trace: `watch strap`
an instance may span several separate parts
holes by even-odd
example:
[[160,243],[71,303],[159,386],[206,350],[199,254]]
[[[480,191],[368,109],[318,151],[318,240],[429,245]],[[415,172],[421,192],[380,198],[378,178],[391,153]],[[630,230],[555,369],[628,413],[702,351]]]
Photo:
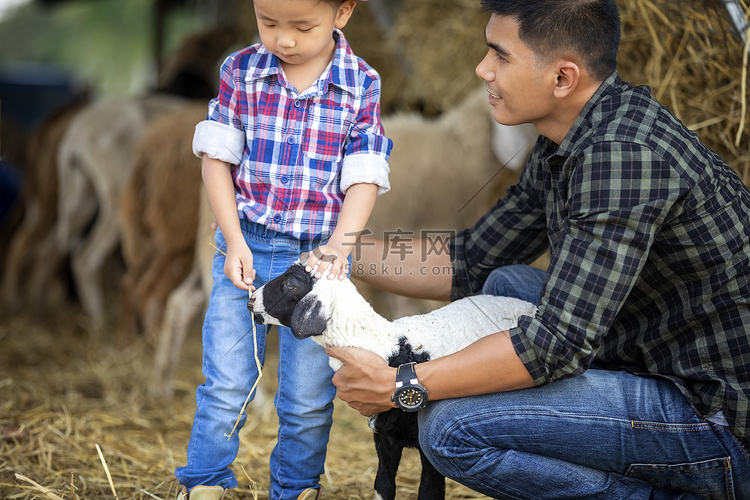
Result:
[[397,367],[396,382],[396,390],[406,385],[418,385],[419,383],[417,377],[415,367],[417,362],[409,362],[411,363],[402,364]]

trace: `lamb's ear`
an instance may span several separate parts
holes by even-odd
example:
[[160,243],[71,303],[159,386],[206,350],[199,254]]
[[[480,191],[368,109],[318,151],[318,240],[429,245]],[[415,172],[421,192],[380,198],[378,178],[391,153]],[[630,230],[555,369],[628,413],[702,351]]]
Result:
[[290,327],[292,332],[297,339],[304,339],[313,336],[321,335],[327,326],[328,316],[326,309],[314,293],[310,293],[303,297],[295,307],[292,313]]

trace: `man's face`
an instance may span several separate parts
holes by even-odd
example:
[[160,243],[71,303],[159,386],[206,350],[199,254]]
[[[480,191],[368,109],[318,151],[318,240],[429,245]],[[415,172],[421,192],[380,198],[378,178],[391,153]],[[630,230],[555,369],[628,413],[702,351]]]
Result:
[[493,116],[496,121],[504,125],[515,125],[523,123],[534,123],[539,129],[539,124],[544,121],[552,110],[552,99],[550,82],[554,88],[555,77],[549,63],[542,62],[518,37],[518,25],[514,18],[492,14],[485,31],[488,48],[488,52],[476,68],[476,74],[486,82],[486,87],[490,95],[489,102],[493,109]]

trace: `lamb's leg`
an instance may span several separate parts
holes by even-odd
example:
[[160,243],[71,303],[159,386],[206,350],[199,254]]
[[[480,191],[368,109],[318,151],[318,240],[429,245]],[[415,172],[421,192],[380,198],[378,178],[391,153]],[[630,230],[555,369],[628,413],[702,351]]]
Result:
[[66,303],[69,293],[68,289],[67,266],[68,252],[61,252],[57,244],[57,236],[53,227],[38,245],[35,252],[33,265],[29,272],[27,288],[29,297],[33,298],[31,309],[35,315],[42,316],[49,311],[52,306]]
[[[90,234],[73,254],[72,266],[75,283],[84,311],[97,326],[102,326],[106,319],[106,309],[104,295],[104,288],[105,262],[117,249],[119,242],[119,232],[117,222],[111,206],[103,203],[100,207],[100,212]],[[119,281],[120,277],[115,275],[114,279]]]
[[25,216],[21,226],[17,230],[15,236],[11,239],[5,266],[5,279],[3,283],[1,293],[3,302],[13,310],[19,310],[25,302],[25,291],[22,284],[37,243],[43,238],[39,222],[41,218],[40,212],[45,208],[39,205],[38,200],[34,199],[26,202],[25,207]]
[[374,500],[394,500],[396,491],[395,477],[402,456],[403,446],[395,443],[391,437],[375,432],[374,435],[375,446],[378,458],[378,468],[374,484],[375,495]]
[[202,287],[200,270],[197,266],[186,278],[170,295],[166,302],[164,317],[158,337],[155,355],[155,364],[151,389],[152,394],[158,397],[171,397],[173,393],[173,380],[179,357],[187,332],[191,323],[199,314],[207,298]]
[[444,500],[445,496],[445,477],[439,472],[435,468],[429,461],[421,449],[419,449],[421,460],[422,470],[418,495],[418,500]]

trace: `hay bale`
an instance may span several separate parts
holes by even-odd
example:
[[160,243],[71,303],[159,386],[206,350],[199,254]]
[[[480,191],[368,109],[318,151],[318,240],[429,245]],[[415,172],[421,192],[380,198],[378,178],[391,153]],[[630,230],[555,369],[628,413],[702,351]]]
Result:
[[393,50],[401,50],[411,64],[413,72],[405,76],[404,80],[395,82],[401,90],[400,101],[403,110],[418,110],[429,116],[438,114],[453,107],[481,83],[474,70],[487,51],[484,32],[490,14],[482,11],[478,0],[410,0],[403,3],[398,15],[395,26],[386,43]]
[[[618,0],[622,19],[623,34],[619,57],[620,77],[632,83],[650,85],[656,97],[739,173],[746,184],[750,184],[750,125],[746,125],[748,101],[747,48],[733,25],[722,0]],[[399,111],[419,111],[428,116],[439,115],[464,98],[479,82],[474,70],[486,51],[484,29],[489,16],[481,10],[479,0],[408,0],[399,3],[393,13],[394,27],[386,33],[376,22],[366,4],[360,4],[345,30],[354,50],[380,72],[383,78],[383,114]],[[740,3],[746,19],[750,16],[750,6],[744,1]]]
[[[736,32],[723,2],[716,0],[685,0],[678,2],[667,0],[619,0],[623,26],[623,36],[618,60],[620,77],[634,84],[650,85],[655,96],[665,105],[709,147],[716,152],[736,170],[746,185],[750,185],[750,128],[746,125],[747,81],[747,48]],[[746,4],[744,8],[746,19],[750,12]]]

